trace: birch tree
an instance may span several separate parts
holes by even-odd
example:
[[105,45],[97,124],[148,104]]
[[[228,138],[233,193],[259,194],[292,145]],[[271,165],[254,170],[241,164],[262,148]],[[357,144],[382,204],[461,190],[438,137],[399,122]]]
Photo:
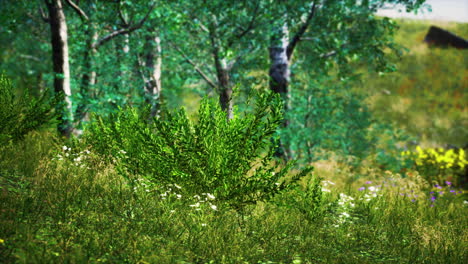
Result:
[[[253,1],[212,1],[208,3],[204,1],[188,1],[178,6],[179,10],[186,22],[181,26],[187,36],[195,41],[189,45],[196,45],[198,54],[188,53],[188,47],[183,43],[173,41],[172,46],[209,86],[219,94],[219,101],[222,108],[227,114],[228,121],[233,117],[233,72],[237,70],[236,66],[240,60],[246,59],[248,55],[264,37],[259,30],[259,21],[267,9],[266,2],[261,0]],[[211,61],[206,60],[208,55]]]
[[[130,21],[126,18],[121,8],[122,1],[118,1],[117,6],[108,4],[107,9],[117,12],[120,23],[114,23],[114,28],[116,24],[120,26],[113,30],[108,30],[109,26],[104,25],[110,21],[101,21],[97,16],[97,3],[90,1],[82,4],[87,6],[87,11],[71,0],[66,0],[67,4],[71,7],[80,18],[84,27],[83,33],[86,39],[82,54],[84,65],[84,70],[81,77],[80,94],[81,99],[77,105],[75,126],[78,127],[83,122],[89,120],[89,111],[90,101],[93,96],[90,89],[95,86],[97,81],[97,75],[95,62],[98,51],[102,46],[111,41],[121,37],[122,46],[129,50],[128,41],[129,35],[133,32],[142,28],[142,27],[150,15],[155,5],[154,1],[148,6],[140,19],[136,21]],[[81,133],[78,129],[77,134]],[[110,17],[116,17],[114,15]]]
[[[396,27],[389,20],[381,19],[374,15],[378,8],[390,3],[404,5],[410,11],[419,8],[425,0],[382,0],[378,1],[366,0],[314,0],[310,1],[287,1],[279,3],[275,9],[281,16],[273,23],[271,42],[269,50],[270,60],[269,74],[270,78],[270,90],[280,94],[284,101],[285,110],[286,114],[292,106],[290,101],[291,93],[291,67],[294,63],[294,55],[300,42],[304,42],[308,52],[301,55],[302,61],[307,61],[308,69],[311,78],[323,77],[329,74],[332,69],[339,72],[337,79],[351,77],[353,73],[352,65],[364,62],[375,70],[384,71],[388,66],[384,50],[388,48],[394,49],[395,45],[391,36]],[[278,154],[289,160],[292,154],[288,142],[281,140],[281,150]],[[289,127],[290,121],[287,116],[283,123],[283,127]]]
[[45,0],[49,15],[48,20],[50,26],[51,34],[52,54],[54,77],[54,91],[57,93],[63,93],[64,97],[64,102],[58,105],[57,109],[59,121],[58,131],[64,136],[69,137],[73,128],[73,116],[71,96],[70,77],[69,55],[68,44],[68,36],[66,19],[61,0]]

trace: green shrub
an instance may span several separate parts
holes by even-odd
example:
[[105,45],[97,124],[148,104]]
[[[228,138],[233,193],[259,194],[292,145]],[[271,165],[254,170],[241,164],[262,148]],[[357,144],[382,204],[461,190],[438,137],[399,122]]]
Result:
[[456,184],[460,183],[459,177],[464,174],[465,167],[468,165],[468,161],[466,160],[465,151],[462,149],[455,150],[451,149],[446,150],[442,148],[431,148],[423,149],[418,146],[414,152],[410,151],[401,152],[402,156],[406,157],[413,161],[413,167],[417,170],[430,182],[435,182],[441,184],[445,181],[451,182],[452,181]]
[[53,110],[57,97],[52,100],[50,100],[44,95],[36,99],[27,92],[26,91],[22,97],[16,97],[13,91],[13,87],[10,81],[5,76],[0,75],[0,143],[3,145],[10,140],[14,141],[23,139],[26,134],[38,128],[52,120],[54,115]]
[[289,208],[297,211],[308,221],[317,223],[325,217],[329,213],[336,209],[336,204],[337,200],[331,195],[330,190],[321,187],[322,178],[314,175],[306,180],[303,186],[298,186],[292,191],[279,196],[275,199],[275,203],[279,206]]
[[241,208],[245,205],[267,200],[286,189],[293,183],[310,172],[312,168],[308,167],[288,178],[286,177],[292,168],[292,162],[283,166],[276,163],[273,157],[276,146],[275,132],[282,121],[281,102],[278,96],[269,93],[257,95],[253,113],[236,114],[232,120],[227,121],[226,115],[214,100],[204,99],[199,109],[197,122],[191,121],[183,109],[173,113],[163,110],[160,118],[156,118],[148,122],[147,114],[138,112],[134,109],[123,110],[106,120],[100,117],[90,124],[85,135],[85,141],[97,152],[107,157],[107,161],[116,163],[121,173],[132,182],[133,176],[140,175],[159,186],[176,184],[191,195],[206,193],[213,194],[218,201],[223,201],[235,208]]

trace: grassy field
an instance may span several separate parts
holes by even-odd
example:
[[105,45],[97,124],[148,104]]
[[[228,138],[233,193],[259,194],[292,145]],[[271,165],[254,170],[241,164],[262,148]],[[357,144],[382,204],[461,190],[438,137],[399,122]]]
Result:
[[397,64],[398,72],[379,77],[375,73],[366,76],[363,86],[358,88],[364,91],[370,91],[371,95],[369,102],[376,115],[387,121],[393,122],[419,139],[421,145],[429,147],[440,146],[451,144],[461,147],[468,144],[468,108],[466,102],[468,102],[468,50],[429,48],[423,41],[430,25],[436,25],[466,38],[468,34],[468,24],[458,24],[454,23],[404,20],[400,20],[399,23],[401,27],[395,40],[409,50]]
[[[358,169],[330,160],[314,163],[314,173],[303,178],[298,186],[278,195],[271,200],[237,208],[231,206],[209,193],[193,194],[177,184],[157,186],[139,175],[130,182],[122,176],[117,162],[108,162],[88,145],[77,142],[64,142],[47,131],[32,132],[21,142],[0,146],[0,263],[466,263],[468,259],[468,194],[451,181],[455,170],[446,171],[447,177],[437,184],[430,181],[425,173],[414,170],[405,171],[404,177],[398,173],[382,169],[370,158]],[[402,21],[402,27],[397,39],[412,51],[399,63],[399,72],[379,78],[368,76],[359,89],[372,94],[368,102],[379,118],[393,123],[417,137],[423,147],[465,144],[467,137],[467,51],[429,49],[420,43],[429,25],[421,22]],[[463,36],[468,36],[468,25],[446,24],[447,28]]]

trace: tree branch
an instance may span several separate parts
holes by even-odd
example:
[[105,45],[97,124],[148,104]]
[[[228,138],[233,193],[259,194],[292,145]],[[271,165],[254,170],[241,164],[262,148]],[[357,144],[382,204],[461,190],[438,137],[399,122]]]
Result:
[[43,7],[39,7],[39,9],[41,16],[42,20],[46,23],[49,23],[49,17],[47,16],[42,8]]
[[119,16],[125,27],[128,27],[129,24],[127,20],[126,20],[121,8],[121,1],[119,1],[119,5],[118,10]]
[[80,16],[82,20],[88,21],[89,19],[89,18],[83,10],[76,4],[71,0],[65,0],[70,7]]
[[249,47],[245,49],[245,52],[241,52],[236,58],[230,61],[227,65],[227,69],[230,70],[240,61],[243,56],[249,54],[253,49],[252,50],[252,45],[249,45]]
[[199,68],[197,64],[192,61],[179,47],[172,43],[171,42],[171,46],[178,52],[183,56],[187,63],[188,63],[193,66],[197,73],[214,89],[218,88],[217,87],[217,85]]
[[310,23],[310,22],[314,16],[316,8],[316,1],[314,1],[307,17],[305,22],[302,25],[289,44],[287,48],[287,56],[289,60],[297,44],[301,39],[308,27]]
[[[332,51],[325,53],[320,54],[318,57],[321,59],[328,58],[334,56],[338,54],[338,51],[336,50],[332,50]],[[339,48],[340,49],[342,49],[349,45],[350,44],[344,43],[346,44],[342,44]]]
[[[256,4],[255,9],[251,19],[247,27],[234,37],[237,39],[241,39],[242,38],[249,32],[254,28],[256,18],[258,17],[258,12],[260,5],[260,1],[257,1],[257,6]],[[228,48],[232,46],[234,43],[234,38],[231,38],[227,45]]]
[[130,27],[117,30],[110,33],[99,40],[97,42],[93,43],[92,48],[96,49],[100,46],[114,38],[120,35],[127,34],[128,34],[142,27],[152,11],[155,5],[155,3],[153,3],[148,12],[143,19],[138,22],[138,23],[131,26]]
[[19,54],[20,59],[21,58],[28,59],[35,61],[40,62],[43,61],[37,57],[31,55],[25,54]]

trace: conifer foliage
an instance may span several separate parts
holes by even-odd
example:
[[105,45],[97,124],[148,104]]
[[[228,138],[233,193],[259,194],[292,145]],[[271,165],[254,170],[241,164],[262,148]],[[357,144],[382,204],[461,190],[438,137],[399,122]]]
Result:
[[276,146],[272,141],[277,142],[276,130],[282,121],[282,104],[279,97],[270,93],[257,94],[252,113],[236,114],[233,119],[228,121],[225,113],[217,103],[209,99],[204,99],[201,104],[196,121],[192,121],[183,109],[174,113],[164,109],[161,116],[148,121],[146,113],[139,113],[134,109],[129,108],[105,119],[100,117],[88,127],[85,138],[95,151],[108,158],[109,163],[118,161],[120,172],[130,180],[139,175],[144,177],[157,185],[178,184],[191,195],[203,193],[212,193],[220,200],[225,201],[235,208],[269,199],[286,189],[299,179],[311,172],[312,168],[308,167],[291,176],[292,162],[285,165],[276,164],[273,156]]

